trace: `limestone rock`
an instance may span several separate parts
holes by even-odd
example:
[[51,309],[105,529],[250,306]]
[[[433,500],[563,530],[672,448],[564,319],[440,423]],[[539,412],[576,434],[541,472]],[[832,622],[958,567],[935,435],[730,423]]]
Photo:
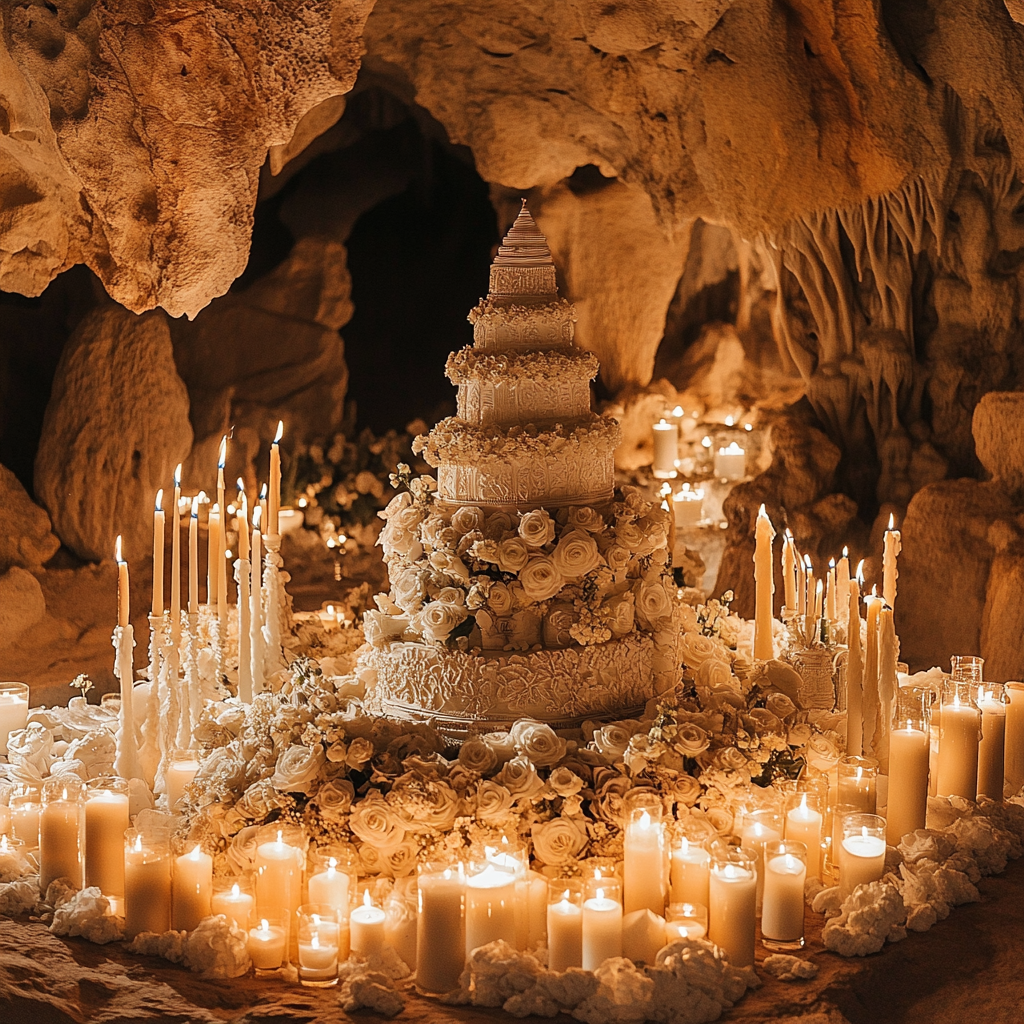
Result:
[[35,491],[51,514],[58,535],[81,558],[96,560],[111,557],[117,533],[124,536],[124,552],[130,560],[143,558],[152,546],[152,510],[157,489],[167,488],[175,465],[186,457],[193,437],[188,421],[188,396],[175,368],[166,317],[161,313],[138,316],[110,303],[89,313],[70,337],[58,365],[35,464]]
[[39,582],[32,574],[21,568],[14,566],[0,577],[0,648],[10,645],[29,628],[42,619],[45,613],[45,602]]
[[990,392],[983,396],[974,410],[972,428],[977,456],[988,473],[1003,485],[1010,494],[1019,495],[1024,493],[1024,392]]
[[31,569],[38,569],[55,554],[61,544],[52,531],[49,517],[45,511],[34,503],[13,473],[0,464],[0,571],[13,565]]

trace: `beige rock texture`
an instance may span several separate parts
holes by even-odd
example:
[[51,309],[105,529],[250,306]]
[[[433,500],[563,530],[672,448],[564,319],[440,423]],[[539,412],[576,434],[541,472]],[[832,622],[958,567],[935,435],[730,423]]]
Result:
[[4,170],[0,192],[0,287],[36,296],[59,271],[80,262],[88,263],[117,301],[138,312],[160,305],[172,315],[194,314],[227,289],[246,265],[260,168],[271,147],[288,147],[305,115],[351,87],[358,68],[361,30],[373,0],[293,0],[253,5],[224,0],[196,0],[183,6],[84,1],[58,4],[24,3],[4,7],[0,68],[4,89],[0,163]]
[[33,502],[20,482],[10,470],[0,464],[0,572],[14,565],[29,569],[38,569],[56,553],[61,542],[52,531],[49,517],[45,511]]
[[45,599],[39,583],[35,576],[21,568],[14,566],[0,576],[0,648],[13,644],[27,630],[41,620],[45,613]]
[[175,465],[188,455],[192,441],[187,393],[175,367],[166,315],[158,311],[140,317],[110,302],[89,314],[68,340],[57,369],[35,465],[34,488],[63,542],[82,559],[97,560],[112,557],[116,535],[123,534],[124,554],[131,560],[141,559],[152,546],[152,513],[157,489],[166,488]]
[[985,470],[1011,494],[1024,497],[1024,392],[990,392],[983,396],[974,410],[972,428],[977,456]]

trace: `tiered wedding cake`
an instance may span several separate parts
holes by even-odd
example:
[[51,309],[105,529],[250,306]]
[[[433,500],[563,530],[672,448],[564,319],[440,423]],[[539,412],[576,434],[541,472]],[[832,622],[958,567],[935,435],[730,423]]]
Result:
[[430,720],[456,734],[475,722],[501,723],[528,716],[567,727],[588,718],[639,710],[655,692],[674,683],[676,666],[674,588],[667,570],[667,514],[632,491],[616,499],[613,490],[613,454],[620,435],[616,421],[591,413],[589,384],[599,371],[596,357],[573,346],[574,306],[558,297],[551,251],[524,205],[491,266],[489,296],[471,313],[475,344],[449,357],[447,375],[458,387],[458,416],[444,420],[415,446],[437,471],[437,482],[417,480],[382,513],[387,522],[381,537],[392,590],[365,619],[377,677],[373,700],[384,713]]

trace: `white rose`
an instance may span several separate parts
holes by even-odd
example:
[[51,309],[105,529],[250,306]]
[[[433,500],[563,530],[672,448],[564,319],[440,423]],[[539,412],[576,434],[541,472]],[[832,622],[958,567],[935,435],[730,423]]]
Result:
[[688,807],[693,807],[701,797],[702,789],[698,780],[689,775],[681,774],[674,779],[671,792],[671,798],[676,802]]
[[789,697],[782,693],[770,693],[766,700],[766,705],[769,710],[780,719],[784,719],[795,713],[797,709],[794,703]]
[[678,728],[674,741],[674,745],[677,751],[684,756],[694,758],[707,749],[710,744],[710,736],[703,728],[691,723],[687,723]]
[[534,556],[519,573],[519,579],[526,597],[532,602],[540,602],[548,600],[556,595],[562,588],[564,580],[548,556]]
[[415,535],[416,529],[424,519],[424,514],[420,507],[412,505],[399,511],[388,523],[400,529],[409,531]]
[[403,616],[397,617],[387,615],[379,611],[369,609],[364,613],[363,630],[366,641],[376,648],[381,648],[401,636],[410,623],[408,617]]
[[391,575],[392,591],[395,602],[400,608],[408,614],[414,614],[421,609],[426,593],[426,581],[424,573],[416,569],[407,569]]
[[554,769],[549,776],[548,783],[557,796],[564,798],[576,795],[583,787],[583,780],[567,766],[561,766]]
[[528,546],[521,538],[513,537],[500,542],[497,555],[497,563],[502,572],[517,573],[529,562],[530,554]]
[[415,561],[423,555],[423,548],[417,537],[415,532],[398,526],[397,521],[393,519],[388,522],[382,531],[380,537],[380,542],[386,553],[394,552],[405,557],[410,561]]
[[590,533],[599,533],[604,529],[605,525],[604,519],[598,511],[590,507],[574,507],[569,510],[568,522],[572,526]]
[[372,791],[369,795],[353,807],[349,820],[349,827],[353,834],[380,854],[385,855],[397,849],[405,838],[406,829],[398,815],[384,800],[378,791]]
[[636,588],[635,607],[637,619],[644,628],[654,630],[665,628],[671,621],[673,602],[666,588],[661,581],[644,581]]
[[484,734],[480,737],[494,753],[499,764],[504,764],[515,756],[515,747],[510,733],[506,731],[495,731]]
[[512,520],[510,515],[505,512],[498,511],[492,513],[487,517],[484,529],[485,537],[493,541],[499,541],[512,530]]
[[451,587],[443,587],[436,595],[435,599],[440,602],[460,606],[465,604],[465,593],[461,588]]
[[585,827],[578,819],[559,817],[545,823],[532,825],[531,834],[535,856],[546,865],[561,866],[571,863],[579,857],[587,843],[587,835]]
[[354,786],[349,780],[345,779],[320,786],[314,801],[319,808],[321,817],[325,820],[336,823],[344,820],[351,808],[354,797]]
[[391,875],[397,879],[411,875],[416,869],[419,858],[419,848],[413,840],[406,838],[398,846],[381,857],[381,867],[383,871]]
[[465,768],[483,775],[497,766],[498,758],[495,752],[490,745],[480,738],[468,738],[459,749],[458,760]]
[[712,689],[730,684],[734,681],[731,666],[728,661],[717,658],[709,658],[702,663],[695,673],[695,682],[698,687]]
[[712,657],[723,659],[727,658],[727,652],[720,642],[713,638],[699,633],[691,632],[683,635],[680,642],[680,653],[683,664],[692,669],[697,669],[707,660]]
[[468,583],[470,575],[468,569],[460,558],[447,552],[433,551],[429,557],[429,561],[432,567],[438,571],[462,582]]
[[548,767],[557,763],[566,753],[567,743],[557,735],[551,727],[545,724],[528,720],[519,720],[511,727],[510,734],[518,754],[527,757],[536,767]]
[[476,816],[482,824],[495,825],[501,825],[506,823],[511,814],[513,802],[513,796],[505,786],[489,780],[484,780],[478,785],[477,792]]
[[562,535],[551,557],[556,569],[565,577],[572,578],[584,576],[600,564],[601,560],[597,545],[592,536],[582,530],[572,530]]
[[614,527],[615,539],[617,543],[631,552],[635,551],[644,544],[644,534],[642,529],[633,522],[621,522]]
[[506,616],[512,614],[514,607],[514,602],[512,593],[506,585],[500,582],[496,582],[491,586],[486,605],[495,616]]
[[372,758],[374,751],[373,743],[362,737],[356,737],[350,743],[347,750],[345,760],[350,767],[356,770],[361,770],[366,763]]
[[610,544],[604,553],[604,557],[609,567],[616,576],[621,574],[626,571],[630,561],[631,555],[628,549],[619,544]]
[[514,800],[531,800],[538,796],[544,785],[533,763],[527,758],[523,756],[517,756],[508,762],[494,780],[507,788]]
[[555,535],[555,524],[546,510],[538,509],[523,514],[520,518],[518,532],[523,541],[531,548],[539,548],[551,542]]
[[454,628],[467,618],[467,612],[464,607],[439,601],[430,601],[423,608],[413,619],[413,627],[423,638],[440,643],[445,642]]
[[321,744],[316,744],[312,749],[293,744],[280,754],[276,763],[274,773],[270,781],[275,788],[282,792],[295,792],[310,795],[316,787],[315,785],[325,761],[325,754]]
[[796,747],[800,747],[805,745],[810,739],[812,734],[811,727],[806,723],[796,723],[788,727],[787,742],[789,746]]
[[600,753],[607,757],[618,758],[624,753],[635,730],[635,722],[626,723],[610,723],[594,731],[593,744]]
[[820,733],[814,733],[810,738],[806,746],[805,756],[808,764],[814,768],[824,772],[830,771],[837,763],[841,755],[837,744],[830,736]]
[[451,526],[459,535],[464,535],[476,530],[482,531],[484,526],[485,518],[481,509],[471,506],[465,506],[458,509],[451,518]]
[[378,512],[379,517],[386,520],[390,519],[406,508],[410,506],[413,500],[412,496],[407,490],[394,496],[383,511]]
[[602,619],[615,637],[623,637],[634,630],[634,608],[633,597],[632,593],[625,593],[610,600],[602,607]]

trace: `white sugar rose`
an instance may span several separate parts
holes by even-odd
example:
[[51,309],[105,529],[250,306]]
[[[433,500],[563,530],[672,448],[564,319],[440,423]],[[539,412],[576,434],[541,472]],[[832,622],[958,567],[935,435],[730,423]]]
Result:
[[352,769],[361,770],[372,757],[374,752],[373,743],[364,737],[355,737],[349,745],[346,754],[345,761]]
[[635,611],[638,622],[645,628],[653,631],[667,627],[671,622],[673,602],[666,587],[659,581],[643,581],[637,588],[635,595]]
[[382,531],[380,537],[380,542],[386,552],[390,551],[406,557],[410,561],[415,561],[423,555],[423,548],[417,537],[415,532],[400,527],[394,519],[388,522]]
[[435,600],[445,603],[461,606],[465,604],[465,593],[461,588],[449,587],[441,588],[435,596]]
[[548,783],[557,796],[564,798],[575,796],[584,786],[583,780],[567,766],[561,766],[554,769],[549,776]]
[[497,565],[498,559],[499,544],[497,540],[489,539],[475,542],[470,549],[470,556],[477,561],[489,563]]
[[555,523],[545,509],[538,509],[523,514],[520,518],[518,529],[519,537],[531,548],[540,548],[554,540],[555,533]]
[[505,824],[512,814],[513,796],[505,786],[489,780],[484,780],[478,786],[476,796],[476,818],[484,824],[497,826]]
[[636,722],[609,723],[594,731],[593,744],[602,755],[613,759],[622,757],[636,728]]
[[795,713],[797,709],[793,701],[786,695],[782,693],[770,693],[766,700],[766,708],[780,719],[784,719]]
[[396,603],[406,614],[414,614],[420,610],[426,595],[426,578],[424,573],[415,569],[406,569],[392,575],[392,592]]
[[684,756],[693,758],[704,752],[710,744],[710,736],[704,729],[692,723],[686,723],[678,728],[674,741],[675,749]]
[[518,754],[527,757],[536,767],[549,767],[555,764],[566,754],[567,742],[558,736],[550,726],[534,721],[520,720],[511,727],[510,734]]
[[799,747],[803,746],[810,740],[812,733],[811,727],[806,723],[796,723],[788,727],[787,740],[788,745],[794,747]]
[[429,557],[429,562],[436,570],[462,582],[468,583],[470,574],[468,569],[460,558],[447,552],[435,551]]
[[826,772],[835,766],[841,755],[838,745],[832,737],[826,734],[814,733],[807,742],[805,754],[807,762],[810,766],[820,771]]
[[476,530],[483,531],[485,519],[484,514],[478,507],[466,506],[457,510],[453,515],[451,521],[452,528],[460,535],[464,535]]
[[509,731],[495,731],[484,734],[479,738],[494,752],[499,764],[504,764],[516,755],[515,746]]
[[523,569],[530,559],[530,551],[527,545],[521,538],[513,537],[500,542],[498,550],[498,566],[503,572],[516,573]]
[[557,571],[567,578],[577,578],[585,575],[601,564],[601,558],[594,538],[583,530],[576,529],[562,535],[551,557]]
[[536,768],[530,760],[523,756],[517,756],[508,762],[494,780],[507,788],[514,800],[523,802],[537,798],[545,785],[537,773]]
[[392,498],[384,510],[378,512],[378,516],[383,519],[389,520],[403,510],[411,505],[413,500],[412,495],[407,491],[403,491]]
[[748,758],[743,752],[732,745],[721,749],[715,754],[714,761],[715,766],[727,771],[746,772],[748,768]]
[[366,641],[376,648],[382,648],[399,637],[410,624],[409,619],[405,616],[394,617],[369,608],[364,614],[363,625],[363,630]]
[[548,600],[556,595],[562,588],[564,581],[561,575],[550,558],[546,556],[536,556],[531,558],[526,566],[519,572],[519,579],[526,597],[532,602],[540,602]]
[[383,856],[396,849],[406,837],[406,829],[399,816],[384,800],[378,791],[372,791],[368,796],[353,807],[349,820],[349,827],[353,834]]
[[491,587],[487,602],[488,609],[496,616],[508,616],[514,611],[514,601],[512,593],[504,583],[496,582]]
[[584,824],[578,819],[560,817],[542,824],[533,824],[531,834],[535,856],[545,864],[551,866],[563,866],[571,863],[579,857],[587,844],[587,834]]
[[643,530],[633,522],[620,522],[614,527],[615,539],[617,543],[631,552],[635,551],[643,545],[645,540]]
[[568,517],[569,524],[574,527],[590,533],[599,533],[604,529],[605,525],[604,519],[598,511],[590,507],[571,507]]
[[718,658],[709,658],[702,663],[695,673],[695,682],[698,687],[712,689],[728,685],[736,682],[729,662]]
[[388,523],[393,524],[399,528],[415,534],[416,529],[424,519],[424,514],[421,508],[412,504],[398,512]]
[[617,596],[606,602],[601,611],[602,620],[608,627],[616,638],[622,637],[633,631],[635,617],[633,596],[631,592]]
[[484,775],[498,765],[498,757],[490,745],[480,738],[468,738],[459,749],[458,759],[459,763],[471,771]]
[[629,564],[631,556],[630,551],[626,548],[619,544],[610,544],[604,552],[604,557],[609,567],[614,574],[618,576],[625,572]]
[[487,517],[484,529],[484,534],[486,538],[492,541],[500,541],[513,529],[511,516],[507,513],[498,511],[490,514]]
[[727,657],[727,652],[721,643],[713,637],[709,637],[699,633],[687,633],[680,640],[680,652],[682,661],[688,668],[697,669],[707,660],[713,657],[723,659]]
[[413,619],[413,627],[424,638],[431,641],[441,643],[445,642],[456,627],[467,618],[467,610],[462,606],[436,601],[430,601],[423,608]]
[[290,793],[295,792],[310,795],[316,787],[316,783],[325,761],[325,753],[321,744],[316,744],[312,749],[296,745],[291,746],[281,753],[277,760],[271,782],[277,790]]
[[346,817],[351,809],[354,796],[354,786],[348,779],[326,783],[318,790],[315,801],[320,810],[321,817],[329,822],[338,823]]

